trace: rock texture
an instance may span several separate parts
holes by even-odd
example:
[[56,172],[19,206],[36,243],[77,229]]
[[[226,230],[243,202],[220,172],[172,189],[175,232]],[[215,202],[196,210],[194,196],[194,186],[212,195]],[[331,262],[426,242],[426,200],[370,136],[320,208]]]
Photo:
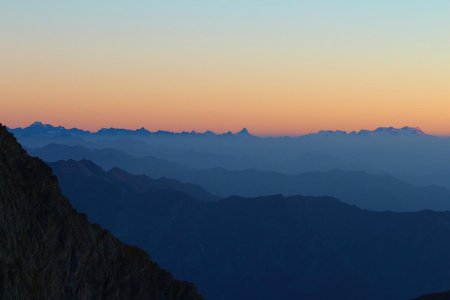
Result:
[[85,215],[78,214],[61,194],[57,182],[50,169],[39,159],[29,157],[11,134],[0,123],[0,299],[7,299],[178,299],[201,299],[193,286],[189,283],[174,280],[169,273],[159,268],[157,264],[150,261],[146,253],[137,248],[125,245],[98,225],[88,223]]

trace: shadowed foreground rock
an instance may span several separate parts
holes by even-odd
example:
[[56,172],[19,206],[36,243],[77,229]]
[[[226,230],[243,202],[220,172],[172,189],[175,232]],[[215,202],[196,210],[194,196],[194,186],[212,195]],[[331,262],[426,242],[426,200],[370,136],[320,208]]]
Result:
[[414,299],[415,300],[450,300],[450,291],[445,292],[435,293],[424,295]]
[[137,248],[125,245],[99,226],[87,222],[86,216],[77,213],[61,194],[56,179],[46,165],[38,159],[29,157],[12,135],[8,133],[5,127],[0,125],[0,299],[175,299],[201,299],[193,286],[189,283],[174,280],[169,273],[159,268],[157,264],[151,262],[146,254]]

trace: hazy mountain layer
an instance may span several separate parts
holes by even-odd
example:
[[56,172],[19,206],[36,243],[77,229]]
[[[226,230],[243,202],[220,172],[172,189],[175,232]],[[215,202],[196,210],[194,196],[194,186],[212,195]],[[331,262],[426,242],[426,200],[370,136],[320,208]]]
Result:
[[118,168],[113,168],[107,172],[92,162],[87,160],[76,161],[74,160],[58,161],[50,164],[50,166],[58,177],[60,184],[64,185],[67,180],[68,188],[84,193],[84,189],[79,189],[74,183],[78,180],[84,181],[88,184],[92,184],[90,191],[95,190],[97,186],[101,186],[103,190],[107,190],[111,193],[116,195],[127,194],[142,194],[148,192],[171,189],[169,190],[180,191],[198,200],[206,202],[219,200],[219,198],[207,192],[199,186],[187,183],[183,183],[176,180],[165,178],[153,179],[143,175],[132,175]]
[[[150,156],[175,162],[195,168],[208,168],[221,167],[232,170],[254,169],[292,174],[310,171],[327,171],[332,169],[361,170],[373,173],[386,173],[421,184],[439,183],[450,187],[449,175],[450,162],[447,158],[450,151],[450,139],[425,134],[420,129],[412,127],[395,128],[383,127],[373,130],[363,130],[356,132],[326,131],[295,137],[260,137],[251,135],[247,130],[236,134],[216,134],[209,132],[199,134],[194,132],[174,133],[165,131],[149,132],[144,129],[135,130],[117,129],[105,129],[95,133],[86,132],[75,129],[67,129],[38,123],[27,128],[11,130],[25,146],[34,148],[53,143],[84,146],[90,148],[110,148],[120,150],[135,156]],[[443,172],[447,173],[443,176],[439,176]]]
[[439,213],[428,211],[412,213],[370,212],[347,205],[328,197],[291,197],[273,196],[254,198],[234,197],[210,203],[200,202],[179,191],[161,190],[126,198],[107,198],[109,187],[103,192],[101,185],[96,185],[98,190],[92,190],[93,185],[80,181],[74,182],[78,190],[93,191],[84,195],[73,191],[70,187],[70,177],[65,177],[62,187],[77,208],[81,208],[97,222],[112,230],[127,241],[145,248],[163,266],[173,271],[176,276],[195,282],[207,299],[410,299],[415,296],[438,290],[450,289],[450,256],[450,213]]
[[[206,169],[196,169],[162,160],[149,157],[141,158],[136,158],[119,151],[109,149],[97,150],[89,149],[78,146],[52,145],[42,148],[29,150],[32,155],[36,155],[47,161],[53,161],[63,159],[89,159],[106,169],[116,166],[135,174],[145,174],[154,178],[158,178],[162,176],[200,185],[210,193],[224,197],[235,195],[253,197],[271,194],[324,196],[325,195],[336,197],[347,203],[371,210],[414,211],[426,209],[439,210],[450,210],[450,190],[436,186],[416,186],[387,175],[374,175],[359,171],[348,171],[310,172],[297,175],[288,175],[275,172],[266,172],[254,170],[230,171],[222,168]],[[202,198],[195,193],[194,197]]]

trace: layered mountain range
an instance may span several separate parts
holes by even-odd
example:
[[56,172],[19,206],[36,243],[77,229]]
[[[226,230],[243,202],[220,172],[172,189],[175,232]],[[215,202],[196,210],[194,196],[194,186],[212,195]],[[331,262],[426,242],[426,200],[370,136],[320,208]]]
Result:
[[[415,211],[424,209],[443,210],[450,210],[450,190],[446,188],[437,186],[424,186],[414,185],[387,175],[375,175],[362,171],[355,171],[333,170],[325,172],[308,172],[296,175],[290,175],[272,171],[244,170],[227,170],[223,168],[203,169],[196,169],[180,164],[152,157],[144,157],[138,158],[114,149],[90,149],[78,146],[68,146],[51,144],[43,148],[29,149],[30,153],[49,162],[72,159],[78,160],[89,159],[103,168],[108,170],[117,167],[133,174],[145,174],[153,178],[166,177],[199,185],[211,194],[223,197],[235,195],[250,197],[254,197],[273,194],[322,196],[327,195],[336,197],[347,203],[356,205],[362,208],[374,210]],[[212,198],[206,195],[202,196],[192,195],[200,199]]]
[[162,130],[158,130],[153,132],[148,130],[143,127],[135,130],[119,128],[102,128],[97,131],[93,132],[76,128],[72,128],[68,129],[62,126],[54,126],[49,124],[45,124],[39,121],[37,121],[27,127],[11,129],[9,130],[18,136],[37,135],[47,136],[80,135],[96,135],[100,136],[119,135],[135,135],[139,136],[148,135],[164,136],[171,135],[206,136],[252,136],[245,127],[241,131],[234,133],[230,131],[222,134],[217,134],[210,130],[203,132],[191,131],[175,132]]
[[[212,202],[199,201],[181,190],[167,189],[166,187],[135,190],[135,181],[140,182],[139,176],[125,175],[129,179],[122,183],[112,185],[109,178],[105,183],[104,173],[87,161],[70,161],[51,164],[60,180],[62,189],[76,208],[88,214],[93,221],[101,224],[126,241],[140,246],[151,253],[153,258],[179,278],[194,282],[207,299],[410,299],[419,295],[450,288],[450,258],[450,212],[439,212],[426,211],[410,213],[372,212],[348,205],[330,197],[309,197],[297,196],[285,197],[278,195],[253,198],[232,197]],[[79,171],[89,167],[92,171]]]
[[132,156],[140,158],[147,157],[164,160],[196,169],[222,168],[233,171],[251,169],[262,171],[274,171],[285,174],[296,175],[300,173],[318,171],[329,171],[335,169],[351,171],[364,171],[368,173],[383,175],[387,174],[408,182],[420,185],[428,185],[435,184],[450,187],[450,162],[447,158],[450,148],[450,139],[445,137],[432,136],[415,127],[382,127],[372,130],[363,130],[351,132],[337,131],[326,131],[294,137],[268,137],[254,136],[245,129],[237,133],[218,134],[208,131],[203,133],[189,132],[149,131],[145,129],[134,130],[107,128],[94,132],[90,132],[78,129],[67,129],[61,126],[54,126],[38,122],[28,127],[9,129],[26,148],[41,148],[53,144],[72,146],[79,146],[95,150],[104,149],[118,150]]
[[[144,130],[105,129],[94,133],[37,123],[26,129],[9,129],[25,146],[27,152],[46,161],[57,177],[63,193],[77,210],[88,215],[85,219],[99,224],[127,243],[136,245],[151,253],[153,260],[182,280],[194,282],[206,299],[408,299],[421,295],[450,289],[448,253],[450,249],[450,164],[447,159],[450,148],[450,139],[428,135],[413,127],[396,128],[382,127],[372,131],[344,132],[325,131],[299,137],[256,137],[244,130],[237,134],[151,132]],[[161,299],[166,299],[173,288],[184,297],[198,297],[191,285],[174,280],[155,265],[154,274],[165,273]],[[20,164],[5,169],[22,171],[31,169]],[[36,181],[34,188],[51,185],[46,182]],[[15,236],[28,236],[32,229],[25,232],[14,232]],[[33,220],[37,216],[28,211],[25,220]],[[83,239],[80,245],[98,249]],[[114,283],[121,278],[119,274],[110,278]],[[424,297],[440,297],[446,294],[432,294]],[[35,200],[37,192],[33,190],[30,197]],[[26,188],[23,182],[13,188]],[[16,189],[6,188],[3,195]],[[38,210],[41,217],[48,212]],[[9,173],[2,180],[14,177]],[[55,236],[42,229],[46,236]],[[64,231],[63,237],[73,237]],[[128,272],[135,271],[131,263]]]
[[29,157],[6,128],[0,125],[0,299],[159,299],[178,300],[201,299],[192,284],[172,279],[171,275],[149,259],[147,254],[138,248],[124,244],[98,225],[89,224],[85,215],[77,213],[60,191],[57,180],[48,166],[38,159]]

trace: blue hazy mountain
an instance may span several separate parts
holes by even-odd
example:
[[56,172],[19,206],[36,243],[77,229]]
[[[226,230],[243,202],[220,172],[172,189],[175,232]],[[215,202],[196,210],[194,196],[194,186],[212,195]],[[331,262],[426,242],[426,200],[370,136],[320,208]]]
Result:
[[50,136],[73,135],[85,135],[91,132],[75,128],[67,129],[62,126],[55,126],[48,124],[44,124],[40,121],[36,121],[28,127],[11,129],[9,130],[17,136],[34,136],[38,135],[45,136]]
[[274,171],[287,174],[295,174],[312,171],[329,171],[335,169],[358,171],[380,174],[389,174],[395,177],[421,185],[438,184],[450,187],[449,176],[442,172],[450,169],[450,161],[447,156],[450,151],[450,139],[430,135],[415,127],[381,127],[374,130],[362,130],[353,132],[337,131],[326,131],[294,137],[261,137],[252,135],[245,129],[240,132],[219,134],[211,131],[200,133],[193,131],[176,133],[167,131],[150,131],[143,128],[135,130],[109,128],[91,132],[36,123],[28,128],[10,129],[27,148],[43,147],[52,143],[85,147],[93,149],[114,149],[139,157],[149,156],[170,161],[193,168],[213,168],[220,167],[231,170],[254,169],[264,171]]
[[379,136],[424,136],[428,135],[419,128],[417,127],[412,127],[406,126],[401,128],[389,127],[379,127],[374,130],[370,130],[364,129],[358,131],[354,131],[348,132],[340,130],[322,130],[317,133],[313,133],[308,135],[309,136],[360,136],[366,137],[370,136],[374,137]]
[[324,172],[309,172],[296,175],[288,175],[276,172],[252,170],[234,171],[221,168],[205,169],[194,169],[189,167],[150,157],[137,158],[116,150],[107,149],[99,150],[94,150],[76,146],[52,145],[37,149],[29,149],[29,153],[49,162],[72,159],[78,160],[85,159],[91,160],[103,168],[108,169],[118,167],[133,174],[145,174],[153,178],[167,177],[199,185],[212,194],[224,197],[235,195],[251,197],[275,194],[291,195],[332,196],[339,198],[346,203],[356,205],[362,208],[374,210],[413,211],[426,209],[439,210],[450,210],[450,189],[438,186],[419,186],[408,183],[388,175],[376,175],[361,171],[351,171],[335,170]]
[[[175,132],[169,131],[159,130],[152,132],[142,127],[136,130],[120,128],[102,128],[95,132],[75,128],[67,129],[62,126],[55,126],[37,121],[26,127],[9,129],[13,133],[18,136],[29,135],[47,135],[51,136],[66,135],[87,135],[85,134],[98,135],[178,135],[209,136],[253,136],[246,127],[234,134],[230,131],[222,134],[218,134],[210,130],[208,130],[203,133],[192,131]],[[348,132],[340,130],[322,130],[316,133],[307,134],[304,136],[381,136],[385,135],[392,136],[424,136],[429,134],[424,133],[420,128],[406,126],[401,128],[389,127],[379,127],[374,130],[363,129],[359,131]]]
[[209,203],[201,202],[183,192],[171,190],[150,191],[126,198],[121,197],[120,188],[115,189],[106,184],[93,183],[90,173],[82,173],[86,180],[64,175],[60,179],[63,192],[69,197],[76,208],[88,214],[93,221],[101,224],[126,241],[144,248],[165,268],[170,269],[177,277],[194,282],[206,299],[410,299],[415,296],[438,290],[449,289],[450,247],[450,212],[441,213],[426,211],[411,213],[371,212],[344,204],[331,197],[271,196],[252,198],[233,197]]
[[100,190],[108,193],[98,199],[109,200],[114,197],[118,196],[128,198],[136,197],[141,194],[163,190],[170,190],[183,192],[197,200],[206,202],[219,200],[219,198],[207,192],[199,186],[166,178],[153,179],[144,175],[132,175],[116,167],[106,171],[92,162],[88,160],[75,161],[75,160],[53,162],[49,164],[52,169],[54,174],[58,176],[60,185],[65,186],[65,190],[70,189],[74,191],[84,191],[85,187],[78,188],[77,180],[83,180],[85,184],[90,184],[92,188],[88,189],[91,193],[100,186],[102,187]]
[[412,211],[427,209],[438,210],[450,210],[450,189],[438,186],[417,186],[388,175],[375,175],[360,171],[333,170],[325,172],[309,172],[296,175],[287,175],[275,172],[254,170],[232,171],[221,168],[202,170],[180,173],[174,177],[182,180],[198,184],[210,192],[220,196],[228,196],[235,195],[251,197],[274,194],[292,195],[303,194],[301,195],[322,196],[327,195],[337,197],[346,203],[356,205],[361,208],[373,210]]
[[[103,168],[108,169],[118,167],[134,174],[145,174],[155,178],[168,177],[171,175],[184,172],[189,167],[179,164],[170,162],[166,160],[152,157],[142,157],[138,158],[118,150],[112,149],[91,149],[80,146],[73,146],[54,144],[50,144],[42,148],[28,149],[27,150],[31,155],[36,156],[48,162],[53,162],[61,160],[67,160],[71,159],[76,160],[80,160],[84,159],[91,160]],[[151,170],[151,172],[143,172],[146,170]]]
[[240,131],[234,134],[230,131],[223,134],[217,134],[212,131],[208,130],[203,133],[192,131],[175,132],[162,130],[159,130],[151,132],[143,127],[134,130],[121,128],[102,128],[94,132],[75,128],[67,129],[62,126],[54,126],[49,124],[45,124],[39,121],[37,121],[26,127],[22,128],[11,128],[8,130],[18,137],[34,135],[51,136],[57,137],[63,135],[70,135],[74,136],[81,135],[88,135],[111,136],[133,135],[142,136],[148,135],[163,136],[176,136],[174,135],[187,136],[230,136],[251,137],[251,135],[247,128],[244,128]]

